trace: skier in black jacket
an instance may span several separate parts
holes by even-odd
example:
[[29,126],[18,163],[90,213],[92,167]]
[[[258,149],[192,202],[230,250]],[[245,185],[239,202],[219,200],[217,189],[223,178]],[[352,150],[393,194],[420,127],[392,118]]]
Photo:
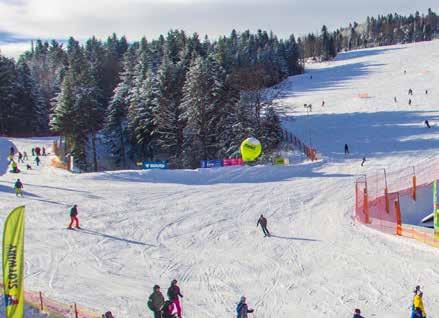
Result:
[[270,237],[271,235],[267,228],[267,219],[261,214],[260,218],[258,219],[257,226],[260,225],[263,231],[265,237]]

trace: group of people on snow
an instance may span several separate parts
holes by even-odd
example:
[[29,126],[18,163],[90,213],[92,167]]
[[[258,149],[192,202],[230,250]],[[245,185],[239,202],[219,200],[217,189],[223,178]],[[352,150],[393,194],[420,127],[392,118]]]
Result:
[[[21,171],[18,166],[18,163],[26,164],[26,170],[32,170],[32,166],[28,162],[29,159],[26,151],[20,152],[22,151],[16,151],[15,147],[10,147],[9,155],[8,156],[9,164],[11,168],[10,172],[15,173],[20,173]],[[38,147],[32,148],[32,155],[35,156],[34,161],[38,167],[41,161],[40,156],[47,156],[45,147],[41,148],[37,146]],[[24,187],[22,181],[18,178],[14,184],[14,189],[17,196],[23,197],[23,189]],[[17,156],[17,161],[15,160],[15,156]]]
[[[29,159],[26,151],[20,152],[19,150],[16,154],[16,151],[14,147],[11,147],[10,150],[9,157],[8,155],[9,164],[11,168],[10,172],[15,173],[20,173],[21,171],[18,166],[18,163],[26,164],[26,169],[28,170],[32,170],[32,167],[28,162]],[[39,148],[41,147],[34,147],[36,148],[32,148],[32,154],[35,158],[34,161],[38,167],[41,161],[40,156],[46,156],[46,151],[45,147]],[[15,155],[17,155],[17,161],[15,161]]]
[[182,318],[182,308],[180,298],[184,298],[182,294],[175,278],[171,283],[171,284],[167,291],[168,300],[165,301],[164,297],[160,290],[160,286],[156,284],[153,288],[153,292],[150,296],[148,300],[147,304],[149,308],[153,313],[155,318]]

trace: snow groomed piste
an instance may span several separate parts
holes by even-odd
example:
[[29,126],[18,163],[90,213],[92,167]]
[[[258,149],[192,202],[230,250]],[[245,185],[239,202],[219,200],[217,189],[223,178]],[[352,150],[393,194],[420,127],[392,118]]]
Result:
[[[311,65],[307,74],[290,78],[281,85],[278,103],[286,112],[284,127],[319,152],[319,160],[287,166],[224,167],[218,169],[104,172],[78,175],[50,167],[50,156],[37,169],[20,173],[24,186],[24,198],[16,198],[12,188],[17,176],[9,173],[0,177],[0,211],[10,211],[19,203],[27,206],[25,255],[26,289],[43,291],[47,297],[68,304],[73,301],[98,311],[111,310],[117,318],[133,318],[150,316],[145,302],[155,283],[166,289],[175,277],[183,292],[183,316],[194,318],[234,316],[237,302],[244,294],[256,318],[285,317],[349,317],[354,308],[361,308],[364,317],[400,318],[409,316],[414,286],[421,284],[428,317],[435,317],[439,311],[439,274],[436,268],[438,249],[413,240],[381,233],[354,221],[352,215],[355,204],[353,186],[359,175],[368,175],[368,192],[384,195],[383,186],[373,190],[373,176],[387,171],[389,178],[403,179],[403,188],[391,188],[402,183],[388,179],[388,194],[412,188],[412,166],[416,166],[417,198],[423,196],[422,184],[430,184],[437,168],[434,160],[439,147],[437,130],[439,93],[434,86],[439,80],[439,68],[438,41],[342,53],[334,62]],[[68,208],[77,203],[81,224],[89,232],[65,231],[69,221]],[[29,149],[35,144],[50,146],[53,139],[18,139],[10,139],[18,149]],[[265,239],[255,224],[262,213],[266,217],[272,237]],[[324,106],[314,106],[311,113],[303,108],[304,104],[321,105],[324,99]],[[407,105],[408,89],[413,89],[412,106]],[[421,167],[427,167],[427,180],[421,176]],[[344,144],[349,144],[350,153],[344,156]],[[2,138],[2,159],[7,142]],[[389,201],[390,212],[395,206],[392,197]],[[395,173],[407,168],[410,175]],[[369,98],[360,98],[358,94],[366,92]],[[431,129],[423,124],[428,118]],[[400,192],[400,206],[405,197]],[[407,202],[413,200],[408,191]],[[362,168],[362,157],[367,159]]]

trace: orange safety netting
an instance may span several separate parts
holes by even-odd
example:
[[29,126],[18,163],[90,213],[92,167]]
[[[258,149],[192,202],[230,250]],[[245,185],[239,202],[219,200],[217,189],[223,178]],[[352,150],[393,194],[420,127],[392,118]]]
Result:
[[425,243],[430,245],[439,247],[439,238],[432,233],[414,228],[414,227],[401,223],[400,198],[408,198],[412,200],[417,200],[417,192],[420,187],[424,187],[431,184],[435,179],[439,179],[439,159],[429,159],[415,166],[388,172],[384,169],[369,176],[362,176],[357,179],[355,183],[355,207],[354,212],[356,221],[386,233],[408,237]]
[[[51,317],[58,318],[100,318],[101,315],[77,305],[76,303],[69,305],[64,304],[51,299],[44,296],[42,292],[25,291],[24,294],[26,304],[27,304],[43,313],[47,314]],[[0,287],[3,288],[3,284],[0,282]]]

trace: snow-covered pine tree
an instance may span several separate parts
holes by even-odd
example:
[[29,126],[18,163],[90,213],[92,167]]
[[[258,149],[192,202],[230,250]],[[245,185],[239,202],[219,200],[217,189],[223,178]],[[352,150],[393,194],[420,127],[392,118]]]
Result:
[[134,68],[136,57],[136,46],[130,46],[124,56],[122,71],[119,76],[120,81],[114,90],[113,95],[108,106],[105,124],[105,131],[107,139],[107,144],[109,145],[111,154],[112,155],[117,166],[122,167],[127,167],[125,144],[127,143],[126,118],[130,101],[130,90],[133,84],[134,72]]
[[183,157],[185,165],[192,167],[198,166],[200,160],[214,159],[221,146],[217,134],[218,130],[217,125],[222,123],[222,111],[224,92],[225,76],[225,72],[211,55],[206,58],[196,57],[189,70],[183,90],[183,97],[181,106],[182,110],[181,119],[187,123],[184,132],[184,150]]
[[177,65],[171,62],[166,54],[158,72],[158,78],[160,93],[158,104],[154,111],[155,134],[157,138],[158,145],[162,151],[168,154],[168,160],[171,167],[181,168],[181,159],[183,147],[183,133],[184,123],[180,119],[181,110],[179,106],[181,98],[183,84],[179,84],[184,80],[184,71],[182,62]]
[[15,94],[17,89],[17,85],[15,67],[13,60],[5,57],[0,54],[0,122],[0,134],[5,134],[9,132],[14,131],[14,128],[16,117],[13,111],[15,107]]

